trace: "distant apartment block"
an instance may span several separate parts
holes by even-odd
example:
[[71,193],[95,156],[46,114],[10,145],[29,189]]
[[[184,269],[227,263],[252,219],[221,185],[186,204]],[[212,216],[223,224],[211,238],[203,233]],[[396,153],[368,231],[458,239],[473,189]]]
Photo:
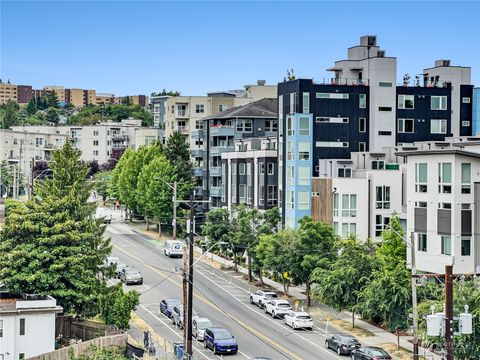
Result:
[[55,350],[55,320],[56,314],[64,312],[62,307],[58,306],[55,299],[49,296],[27,295],[22,296],[11,294],[6,291],[0,291],[0,359],[5,360],[17,360],[25,359]]

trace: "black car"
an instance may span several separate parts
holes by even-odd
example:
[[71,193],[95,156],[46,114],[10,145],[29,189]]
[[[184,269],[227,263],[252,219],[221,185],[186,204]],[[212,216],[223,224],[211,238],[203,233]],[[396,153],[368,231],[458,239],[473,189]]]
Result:
[[360,342],[354,337],[349,335],[341,335],[335,334],[325,340],[325,345],[327,349],[332,349],[336,351],[338,355],[349,354],[354,350],[360,348],[361,346]]
[[392,359],[390,355],[384,350],[378,347],[363,347],[352,351],[351,355],[351,359],[354,360],[390,360]]
[[175,298],[171,298],[169,299],[165,299],[160,302],[160,312],[170,318],[172,317],[172,311],[174,306],[182,304],[181,303],[181,301],[179,299]]

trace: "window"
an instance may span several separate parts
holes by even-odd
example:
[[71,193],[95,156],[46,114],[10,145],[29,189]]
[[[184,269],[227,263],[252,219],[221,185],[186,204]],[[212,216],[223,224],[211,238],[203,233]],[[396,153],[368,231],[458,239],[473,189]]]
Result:
[[462,121],[462,126],[465,127],[469,127],[470,125],[470,121]]
[[390,222],[390,218],[385,216],[380,215],[376,215],[376,221],[375,236],[381,236],[382,233],[385,228],[389,223]]
[[293,117],[287,117],[287,135],[290,136],[294,136],[295,134],[294,128]]
[[392,87],[392,83],[390,82],[379,82],[379,86],[382,87]]
[[464,256],[470,256],[471,254],[471,241],[470,237],[463,237],[462,235],[461,242],[461,255]]
[[470,98],[468,97],[462,97],[462,103],[470,103]]
[[335,235],[339,235],[339,226],[338,222],[334,222],[333,225]]
[[309,113],[309,93],[303,93],[303,113]]
[[0,338],[4,337],[3,336],[3,320],[0,320]]
[[342,223],[342,232],[341,236],[345,238],[351,235],[355,235],[356,233],[356,223]]
[[392,132],[390,131],[378,131],[378,135],[381,136],[391,136],[392,134]]
[[294,160],[294,142],[290,141],[288,141],[287,144],[287,160]]
[[[300,166],[298,168],[298,185],[309,185],[310,183],[310,167]],[[292,175],[293,176],[294,169],[295,168],[291,167]]]
[[427,234],[419,233],[418,236],[418,251],[425,252],[427,251]]
[[94,130],[93,132],[93,136],[98,136],[99,135],[99,131],[98,130]]
[[469,163],[462,163],[461,166],[461,193],[464,194],[470,194],[471,192],[471,164]]
[[19,335],[25,335],[25,320],[27,319],[23,318],[20,318],[19,321]]
[[245,163],[239,163],[239,175],[245,175]]
[[268,175],[274,175],[274,163],[268,163],[267,165],[268,171]]
[[292,114],[296,112],[296,93],[290,93],[290,113]]
[[276,132],[278,128],[278,120],[265,120],[265,131]]
[[359,94],[359,108],[366,108],[366,94]]
[[259,162],[259,175],[264,175],[265,171],[265,163],[261,162],[260,164]]
[[195,125],[195,129],[197,129],[198,130],[203,129],[203,121],[201,120],[196,120]]
[[342,217],[356,217],[357,197],[355,194],[346,194],[342,195]]
[[366,148],[366,142],[359,142],[359,152],[363,152],[367,151]]
[[294,209],[294,191],[292,190],[287,190],[286,195],[286,208],[289,209]]
[[93,152],[93,156],[98,156],[99,155],[99,151],[98,150],[94,150]]
[[390,209],[390,187],[388,186],[377,186],[376,189],[376,209]]
[[443,235],[441,237],[441,254],[446,255],[451,255],[451,236],[447,236]]
[[447,96],[431,96],[431,110],[447,110]]
[[328,147],[332,148],[337,147],[349,147],[349,142],[335,142],[321,141],[317,141],[316,144],[317,147]]
[[299,142],[298,145],[299,160],[309,160],[310,147],[310,143],[306,142]]
[[299,135],[306,135],[308,136],[310,132],[309,129],[309,118],[307,117],[300,117],[299,120]]
[[384,167],[385,163],[384,160],[372,160],[371,163],[371,168],[374,170],[380,170],[384,169],[385,165]]
[[414,95],[398,95],[398,108],[401,109],[414,109]]
[[427,164],[425,163],[416,163],[415,166],[415,192],[424,193],[428,192],[427,191]]
[[427,208],[427,202],[419,201],[421,202],[415,202],[415,207],[422,208]]
[[297,192],[298,196],[298,210],[309,210],[309,203],[310,193],[307,191],[299,191]]
[[398,132],[401,133],[413,133],[414,131],[414,119],[398,119]]
[[342,177],[351,178],[352,176],[352,169],[350,168],[339,168],[337,169],[338,177]]
[[316,98],[335,99],[349,99],[349,94],[339,93],[316,93]]
[[177,116],[181,116],[182,117],[186,116],[187,110],[187,105],[185,104],[178,104],[177,107]]
[[349,118],[347,117],[316,117],[316,123],[349,123]]
[[252,120],[245,120],[244,123],[244,132],[252,132]]
[[366,131],[366,118],[359,118],[359,132],[361,133],[365,133]]
[[36,147],[42,146],[43,144],[43,138],[38,138],[34,139],[36,140]]
[[264,192],[264,185],[260,185],[259,188],[259,205],[264,205],[264,197],[265,199]]
[[438,175],[439,185],[438,187],[439,193],[451,193],[452,171],[452,164],[450,163],[439,163],[438,166]]
[[433,134],[446,134],[447,132],[447,120],[445,119],[431,119],[430,126],[430,132]]
[[195,107],[195,111],[197,114],[202,113],[204,113],[204,104],[196,104]]
[[231,174],[233,176],[231,177],[236,176],[236,170],[237,164],[232,162],[231,165]]
[[219,104],[218,107],[218,111],[220,112],[224,111],[228,109],[228,106],[224,104]]
[[246,203],[246,184],[240,184],[239,187],[239,203],[244,204]]
[[392,107],[379,107],[378,110],[383,112],[387,112],[392,111]]
[[25,353],[19,353],[19,360],[25,360]]
[[99,143],[98,140],[93,140],[93,146],[98,146]]
[[334,193],[333,196],[333,216],[339,216],[339,195],[338,193]]

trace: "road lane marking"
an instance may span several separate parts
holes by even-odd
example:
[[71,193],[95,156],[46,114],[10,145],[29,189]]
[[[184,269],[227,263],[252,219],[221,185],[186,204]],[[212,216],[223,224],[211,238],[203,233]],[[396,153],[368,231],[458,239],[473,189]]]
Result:
[[[278,350],[281,350],[284,354],[281,354],[288,358],[287,354],[294,359],[303,360],[303,358],[294,353],[272,339],[271,339],[248,325],[232,315],[224,311],[218,306],[203,296],[194,293],[193,295],[198,299],[202,301],[206,304],[219,311],[223,313],[230,318],[243,327],[249,332],[253,334],[262,339]],[[130,257],[142,263],[153,271],[157,273],[168,281],[182,288],[182,284],[168,277],[154,267],[146,263],[141,259],[114,244],[113,246]]]

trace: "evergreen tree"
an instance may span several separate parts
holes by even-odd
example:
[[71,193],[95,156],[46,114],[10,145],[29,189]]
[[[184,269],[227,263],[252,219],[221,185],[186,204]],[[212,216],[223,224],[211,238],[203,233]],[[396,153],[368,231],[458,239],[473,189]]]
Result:
[[177,170],[177,180],[184,191],[187,193],[192,189],[194,182],[192,175],[192,164],[190,160],[190,151],[189,146],[184,135],[177,131],[172,134],[168,139],[165,145],[164,150],[165,155],[172,165],[173,163]]
[[18,105],[15,101],[9,100],[4,104],[2,105],[1,114],[1,125],[3,129],[9,129],[10,127],[18,124]]
[[59,100],[57,95],[55,91],[51,90],[53,91],[47,91],[47,92],[44,97],[45,103],[45,109],[52,107],[57,108],[59,107]]
[[27,110],[28,115],[34,115],[37,111],[38,110],[36,98],[31,98],[26,107],[26,112]]

